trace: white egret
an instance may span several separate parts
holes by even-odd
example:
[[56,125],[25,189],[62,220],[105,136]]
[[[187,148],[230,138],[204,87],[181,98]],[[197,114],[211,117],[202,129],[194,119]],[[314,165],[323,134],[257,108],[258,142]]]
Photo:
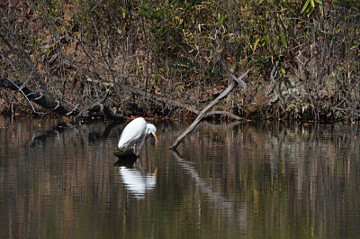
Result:
[[133,120],[126,126],[121,134],[120,139],[118,145],[119,150],[123,150],[127,148],[134,147],[140,141],[145,139],[146,135],[151,134],[154,136],[157,142],[156,129],[155,125],[148,123],[147,123],[145,119],[141,117],[140,117]]

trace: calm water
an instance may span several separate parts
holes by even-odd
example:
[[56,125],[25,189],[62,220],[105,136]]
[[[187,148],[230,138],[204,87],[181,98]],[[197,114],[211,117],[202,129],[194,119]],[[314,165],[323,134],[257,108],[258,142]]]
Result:
[[167,149],[178,135],[187,127],[187,123],[171,122],[157,122],[159,142],[155,143],[153,138],[148,138],[140,159],[131,167],[113,166],[117,159],[113,154],[123,125],[100,122],[85,124],[75,127],[61,127],[59,120],[9,119],[0,118],[0,238],[226,238],[358,238],[360,234],[360,131],[357,125],[289,125],[277,123],[216,124],[202,123],[178,148],[178,154]]

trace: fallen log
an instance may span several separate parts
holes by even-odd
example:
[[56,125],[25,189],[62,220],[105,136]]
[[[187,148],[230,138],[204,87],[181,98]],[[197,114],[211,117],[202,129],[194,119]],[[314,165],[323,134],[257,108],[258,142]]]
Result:
[[[4,79],[0,79],[0,87],[7,88],[21,93],[29,103],[35,115],[38,114],[32,104],[32,101],[45,109],[64,116],[72,116],[82,118],[90,116],[83,114],[88,111],[100,111],[108,119],[116,121],[122,121],[126,118],[117,114],[108,106],[104,104],[110,92],[111,91],[106,92],[103,98],[95,102],[88,106],[75,105],[65,101],[60,101],[50,94],[39,92],[35,92],[24,84],[24,83],[3,78]],[[202,112],[200,111],[190,105],[181,103],[177,101],[162,97],[150,94],[148,92],[126,85],[119,86],[125,91],[154,101],[161,102],[169,106],[179,108],[198,115]],[[214,112],[209,112],[202,115],[203,118],[209,117],[215,115],[222,115],[235,120],[241,120],[242,118],[226,111],[212,111]],[[93,83],[102,83],[97,80],[88,79],[87,81]],[[113,83],[104,83],[108,87],[114,87]]]
[[106,118],[116,121],[120,121],[125,120],[125,117],[116,114],[112,111],[110,107],[104,104],[109,94],[109,91],[106,92],[103,98],[87,107],[76,105],[71,104],[64,101],[59,101],[53,97],[49,94],[39,92],[35,92],[20,82],[8,80],[10,79],[0,79],[0,87],[6,88],[15,91],[20,92],[26,99],[29,103],[35,115],[40,113],[36,112],[31,102],[35,103],[43,108],[63,116],[85,117],[85,118],[90,116],[88,115],[83,116],[85,111],[90,111],[97,107],[100,107]]
[[247,71],[242,75],[238,78],[235,78],[234,81],[231,81],[228,87],[213,101],[202,110],[194,121],[175,141],[171,146],[170,149],[175,150],[179,144],[180,144],[184,137],[190,133],[195,129],[197,125],[204,117],[207,111],[208,111],[222,99],[225,97],[240,83],[243,85],[244,89],[246,89],[246,84],[244,88],[245,81],[244,83],[242,80],[243,78],[248,75],[248,73],[252,70],[250,69]]
[[[0,87],[6,88],[10,89],[14,91],[21,92],[24,97],[29,101],[33,102],[42,107],[53,112],[57,113],[61,115],[72,116],[77,116],[80,112],[77,106],[65,102],[61,102],[53,98],[49,95],[44,93],[45,94],[38,92],[34,92],[29,88],[20,82],[14,82],[8,79],[0,79]],[[36,113],[34,110],[33,109],[34,113]]]

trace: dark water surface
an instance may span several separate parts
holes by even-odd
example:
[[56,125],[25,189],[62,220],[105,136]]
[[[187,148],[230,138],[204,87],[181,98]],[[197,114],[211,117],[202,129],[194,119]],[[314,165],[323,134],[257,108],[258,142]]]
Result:
[[0,119],[0,238],[167,238],[360,238],[360,133],[358,125],[290,125],[275,123],[218,124],[202,123],[178,148],[178,154],[167,149],[178,135],[187,127],[187,123],[171,122],[157,122],[159,142],[155,143],[153,138],[148,138],[140,158],[132,168],[113,166],[117,159],[113,154],[124,125],[99,122],[73,127],[60,127],[60,120],[21,119]]

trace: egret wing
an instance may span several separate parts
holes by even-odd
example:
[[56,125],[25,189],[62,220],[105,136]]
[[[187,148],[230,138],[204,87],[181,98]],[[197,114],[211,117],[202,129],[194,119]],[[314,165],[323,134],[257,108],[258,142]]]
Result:
[[119,143],[118,146],[120,149],[128,147],[133,145],[140,140],[143,135],[145,134],[146,126],[146,121],[142,118],[137,118],[129,123],[124,129],[120,137]]

